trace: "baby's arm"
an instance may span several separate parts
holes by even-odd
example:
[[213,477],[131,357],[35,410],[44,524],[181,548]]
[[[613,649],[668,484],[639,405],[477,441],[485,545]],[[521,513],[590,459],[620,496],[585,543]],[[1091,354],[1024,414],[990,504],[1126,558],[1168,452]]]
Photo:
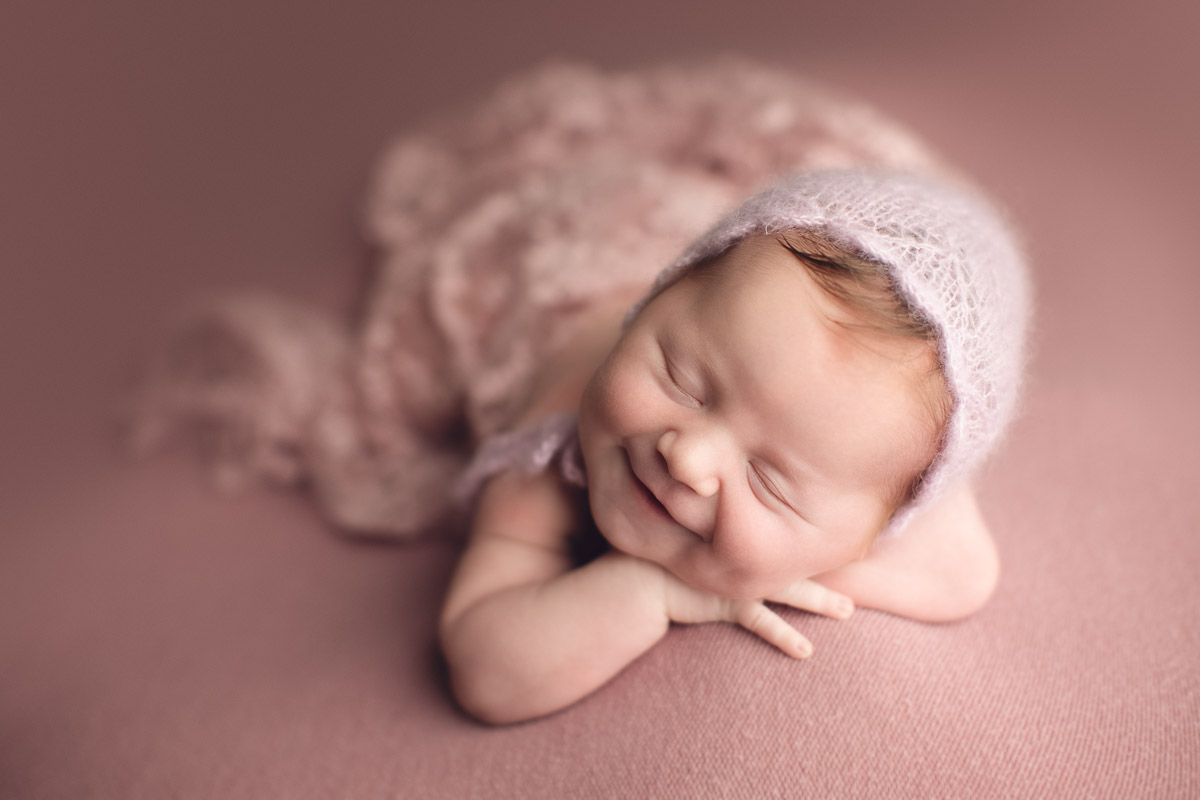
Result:
[[567,705],[594,690],[661,638],[670,623],[662,609],[662,583],[651,564],[609,552],[581,569],[573,569],[565,542],[575,518],[569,500],[548,476],[529,478],[508,474],[491,481],[482,494],[471,539],[456,572],[441,615],[440,636],[455,695],[464,709],[484,721],[500,724],[540,716]]
[[[597,689],[664,636],[671,622],[735,621],[789,654],[801,658],[812,650],[804,638],[760,601],[732,601],[691,589],[653,563],[613,551],[580,568],[573,568],[565,547],[566,536],[575,524],[575,509],[561,486],[547,475],[528,478],[509,473],[491,482],[482,494],[471,539],[448,592],[440,623],[440,635],[455,695],[466,710],[482,720],[496,724],[521,721],[559,710]],[[803,581],[770,599],[834,616],[847,616],[852,607],[848,600],[811,582]]]
[[937,622],[959,619],[977,612],[992,595],[998,579],[999,563],[996,548],[970,488],[964,484],[946,495],[908,525],[899,536],[877,541],[865,559],[813,578],[823,585],[851,596],[857,604],[924,621]]

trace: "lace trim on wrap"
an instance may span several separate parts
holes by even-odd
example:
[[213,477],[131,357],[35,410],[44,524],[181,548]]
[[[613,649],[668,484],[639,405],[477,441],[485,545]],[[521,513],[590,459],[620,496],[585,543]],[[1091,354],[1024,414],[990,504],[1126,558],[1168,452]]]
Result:
[[536,426],[492,435],[482,441],[474,457],[457,482],[454,495],[461,504],[471,503],[486,480],[502,472],[516,468],[529,475],[539,474],[553,468],[569,484],[581,487],[586,485],[586,475],[579,442],[577,418],[574,413],[564,412],[549,416]]

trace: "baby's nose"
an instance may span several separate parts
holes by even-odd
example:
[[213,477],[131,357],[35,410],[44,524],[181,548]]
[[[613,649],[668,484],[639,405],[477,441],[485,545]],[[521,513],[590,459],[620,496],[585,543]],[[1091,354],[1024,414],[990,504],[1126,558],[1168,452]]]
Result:
[[721,483],[714,469],[714,455],[704,440],[699,437],[681,437],[677,431],[668,431],[659,438],[657,445],[658,452],[664,457],[668,472],[675,480],[687,486],[694,492],[703,497],[709,497],[715,495]]

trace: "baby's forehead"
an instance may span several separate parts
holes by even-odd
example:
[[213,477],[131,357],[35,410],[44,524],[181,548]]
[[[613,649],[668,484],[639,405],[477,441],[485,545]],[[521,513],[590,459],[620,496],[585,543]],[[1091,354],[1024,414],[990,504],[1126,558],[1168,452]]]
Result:
[[[679,330],[695,361],[706,365],[730,420],[763,446],[791,457],[800,471],[811,469],[853,480],[872,478],[872,465],[907,458],[924,407],[915,386],[912,364],[874,347],[830,318],[827,306],[833,303],[782,247],[778,263],[737,263],[722,265],[718,273],[680,287],[687,294]],[[753,248],[744,251],[760,261],[764,251]]]
[[[855,309],[826,289],[780,235],[761,234],[747,237],[717,257],[697,266],[668,292],[692,282],[695,286],[690,312],[697,317],[696,324],[744,350],[743,355],[788,355],[794,347],[811,348],[817,344],[831,351],[828,355],[851,368],[865,369],[892,368],[933,352],[930,343],[882,331],[868,320],[861,309]],[[928,358],[919,366],[930,367]],[[826,254],[818,251],[818,259]]]

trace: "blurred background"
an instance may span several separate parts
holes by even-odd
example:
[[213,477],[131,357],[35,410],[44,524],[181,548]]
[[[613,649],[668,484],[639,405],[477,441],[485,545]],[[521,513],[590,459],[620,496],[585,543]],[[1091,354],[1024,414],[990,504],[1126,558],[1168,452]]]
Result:
[[[1199,275],[1194,241],[1200,181],[1200,5],[1186,0],[993,2],[946,0],[859,2],[656,0],[461,2],[212,0],[205,2],[8,0],[0,17],[0,728],[0,791],[25,786],[24,796],[81,796],[69,775],[107,776],[117,788],[167,786],[141,771],[192,735],[229,740],[259,711],[308,731],[276,689],[283,662],[295,669],[329,643],[308,632],[324,618],[341,648],[324,670],[344,669],[367,692],[422,692],[427,708],[448,705],[432,678],[394,688],[395,673],[433,674],[428,652],[394,654],[383,662],[349,644],[401,627],[431,641],[432,618],[409,620],[395,608],[407,592],[437,594],[453,554],[344,547],[295,496],[268,492],[217,499],[186,455],[131,464],[120,450],[112,421],[121,394],[184,304],[197,297],[257,286],[350,314],[373,262],[360,234],[362,201],[373,163],[390,139],[426,113],[482,95],[502,76],[554,57],[622,67],[708,53],[738,53],[788,65],[899,120],[994,192],[1024,230],[1035,267],[1040,309],[1030,408],[1058,408],[1018,423],[1015,448],[1062,438],[1078,455],[1001,470],[993,496],[1028,496],[1051,523],[1087,509],[1078,525],[1137,531],[1145,506],[1118,505],[1123,492],[1148,492],[1169,530],[1137,579],[1144,588],[1178,554],[1166,585],[1191,588],[1172,631],[1194,616],[1196,549],[1199,434],[1191,398],[1200,387]],[[1039,602],[1034,577],[1052,583],[1051,559],[1076,554],[1094,571],[1125,567],[1077,543],[1041,549],[1028,537],[1001,546],[1007,559],[1024,565],[1007,575],[999,602],[1012,609]],[[1162,618],[1131,615],[1092,626],[1098,638],[1152,631]],[[202,648],[229,632],[243,650],[238,666]],[[270,759],[269,745],[243,732],[247,770]],[[1051,484],[1064,480],[1093,488],[1056,500]],[[1137,477],[1170,461],[1170,483]],[[276,573],[269,592],[255,584],[264,563]],[[237,695],[245,705],[227,712],[216,700]],[[1115,387],[1137,402],[1105,401]],[[227,754],[190,769],[231,763]],[[337,753],[350,766],[363,751]],[[1101,602],[1080,588],[1080,604]]]

